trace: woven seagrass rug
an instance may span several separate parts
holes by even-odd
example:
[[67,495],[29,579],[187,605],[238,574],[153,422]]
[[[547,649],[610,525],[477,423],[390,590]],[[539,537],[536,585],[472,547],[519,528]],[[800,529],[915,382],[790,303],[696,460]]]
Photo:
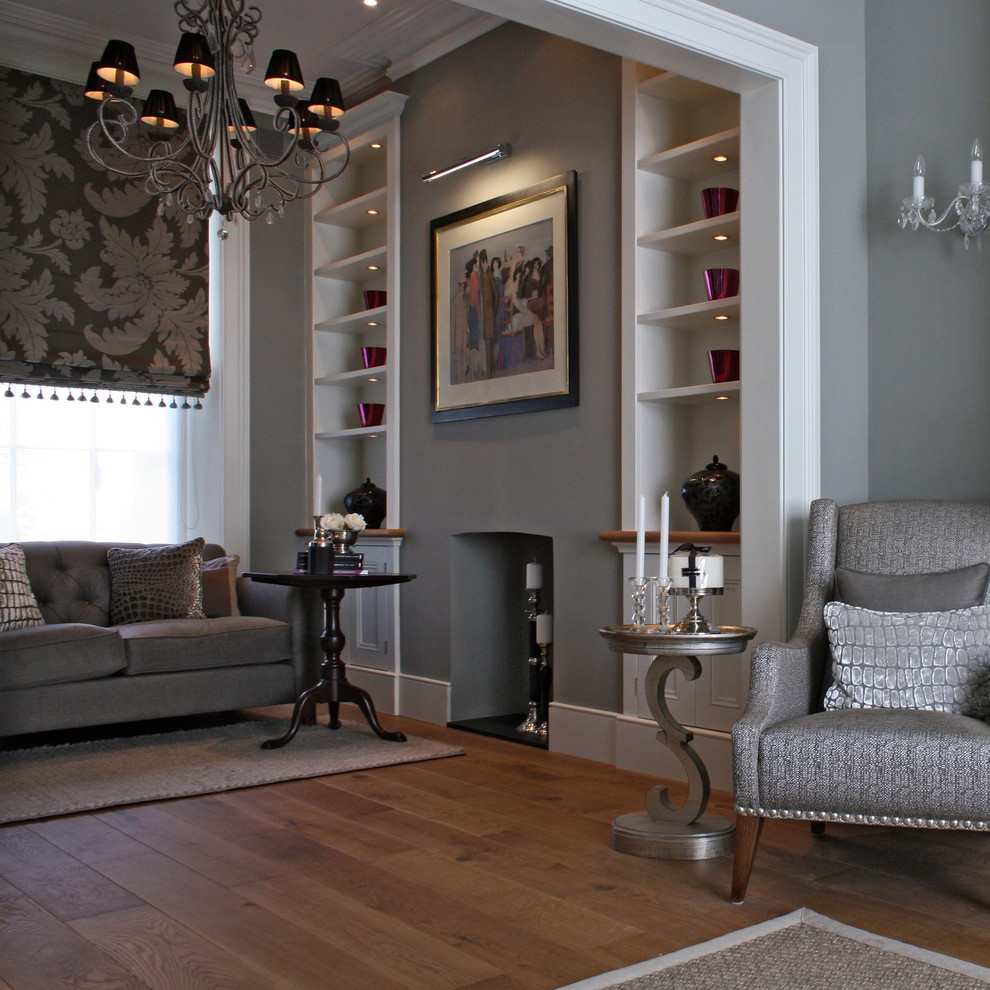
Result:
[[787,915],[661,957],[572,984],[558,990],[852,990],[986,990],[990,985],[990,969],[850,927],[802,907]]
[[300,778],[321,776],[463,754],[460,748],[410,735],[405,744],[381,740],[363,723],[345,721],[339,730],[329,731],[325,724],[301,727],[295,738],[282,749],[261,750],[262,741],[282,735],[288,727],[288,719],[250,716],[243,720],[201,728],[0,750],[0,822],[27,820],[161,799],[211,793]]

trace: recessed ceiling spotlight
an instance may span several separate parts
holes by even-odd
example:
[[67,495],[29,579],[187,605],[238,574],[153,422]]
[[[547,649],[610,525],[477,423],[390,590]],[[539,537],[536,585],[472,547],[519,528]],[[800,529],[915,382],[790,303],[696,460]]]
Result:
[[730,317],[726,314],[718,314],[714,315],[714,320],[723,321],[728,320]]
[[725,234],[717,234],[712,237],[716,241],[725,241],[729,240],[729,235]]
[[379,266],[375,265],[368,265],[367,268],[371,271],[375,271],[379,270]]
[[728,401],[730,397],[727,395],[718,395],[714,397],[718,401]]
[[379,326],[379,323],[374,321],[370,321],[366,324],[371,327],[375,327]]
[[376,377],[368,377],[367,380],[370,383],[376,383],[380,381],[380,379]]
[[728,162],[728,156],[720,154],[713,156],[713,161],[720,163]]
[[378,149],[382,148],[382,143],[380,142],[373,142],[370,144],[370,148],[374,149]]
[[374,7],[378,6],[378,0],[363,0],[363,4],[368,7]]
[[369,209],[366,211],[368,215],[375,216],[373,215],[378,215],[379,211],[376,209]]

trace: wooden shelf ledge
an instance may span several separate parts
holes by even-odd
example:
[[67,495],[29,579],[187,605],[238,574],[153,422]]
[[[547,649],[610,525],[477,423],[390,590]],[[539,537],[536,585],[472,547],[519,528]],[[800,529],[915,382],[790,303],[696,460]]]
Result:
[[[669,535],[670,544],[692,543],[699,544],[739,544],[741,539],[741,533],[737,531],[671,531]],[[599,533],[599,539],[604,542],[636,542],[637,535],[635,531],[604,531]],[[660,531],[646,531],[646,543],[658,543],[660,539]]]

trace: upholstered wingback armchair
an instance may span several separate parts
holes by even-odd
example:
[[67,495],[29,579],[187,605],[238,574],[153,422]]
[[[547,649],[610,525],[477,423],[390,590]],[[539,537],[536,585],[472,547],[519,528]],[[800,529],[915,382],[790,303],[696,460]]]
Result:
[[[763,643],[754,648],[748,707],[732,729],[737,829],[731,900],[743,902],[765,818],[808,819],[817,833],[829,822],[990,831],[990,725],[985,714],[905,707],[901,688],[916,692],[913,701],[936,709],[966,693],[956,687],[954,668],[928,665],[947,649],[977,670],[965,691],[990,695],[990,636],[987,629],[986,562],[990,560],[990,505],[920,500],[866,503],[839,507],[824,498],[811,505],[806,585],[798,626],[789,643]],[[921,642],[913,648],[923,670],[906,670],[894,678],[880,670],[885,659],[904,664],[905,644]],[[838,655],[853,662],[838,669],[840,683],[833,687],[830,632]],[[846,697],[852,706],[824,711],[826,690],[833,697]],[[891,707],[858,707],[864,701]]]

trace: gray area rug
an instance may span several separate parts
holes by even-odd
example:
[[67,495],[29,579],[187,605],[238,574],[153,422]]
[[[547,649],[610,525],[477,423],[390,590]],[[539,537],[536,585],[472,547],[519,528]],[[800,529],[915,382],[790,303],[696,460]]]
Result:
[[559,990],[784,990],[937,990],[986,990],[990,985],[989,969],[857,929],[803,908],[789,914],[686,949],[569,985]]
[[256,718],[213,727],[13,750],[0,752],[0,822],[27,820],[154,800],[216,792],[293,779],[320,776],[463,754],[461,748],[412,736],[403,744],[378,739],[366,724],[345,721],[340,729],[330,732],[325,725],[303,726],[291,743],[281,749],[261,750],[260,742],[284,734],[289,720],[273,718]]

